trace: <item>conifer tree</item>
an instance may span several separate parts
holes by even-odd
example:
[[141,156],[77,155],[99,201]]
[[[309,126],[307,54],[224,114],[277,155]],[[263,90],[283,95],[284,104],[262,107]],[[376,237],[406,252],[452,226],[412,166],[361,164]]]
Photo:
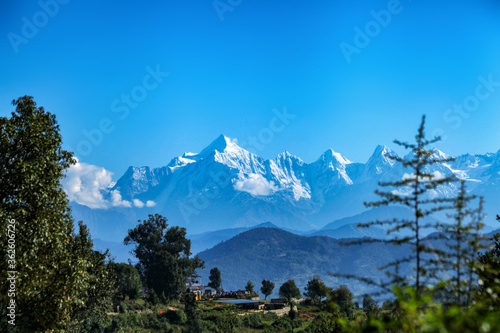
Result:
[[476,264],[476,255],[484,246],[482,241],[484,237],[480,233],[483,226],[482,221],[482,214],[483,198],[479,199],[479,208],[475,210],[468,209],[468,202],[476,198],[474,195],[468,195],[466,189],[465,180],[461,180],[459,190],[452,207],[455,212],[447,216],[454,222],[448,224],[444,223],[441,226],[442,234],[450,240],[444,243],[447,247],[447,259],[443,256],[442,260],[453,274],[450,280],[450,285],[454,298],[454,303],[458,305],[470,302],[471,289],[473,288],[472,281]]
[[[430,191],[436,191],[439,186],[451,183],[456,180],[454,175],[448,176],[436,175],[430,172],[430,168],[433,164],[454,161],[453,157],[441,156],[429,147],[440,140],[440,136],[429,140],[425,138],[425,115],[424,115],[415,138],[415,143],[406,143],[395,139],[394,143],[407,149],[412,153],[403,158],[395,155],[384,155],[388,158],[402,165],[407,171],[401,180],[379,183],[380,188],[374,192],[381,198],[376,202],[365,203],[365,207],[376,207],[392,205],[404,206],[410,209],[413,217],[408,219],[397,218],[358,224],[358,227],[368,227],[375,225],[386,227],[388,235],[401,234],[383,242],[391,243],[397,245],[408,244],[412,250],[412,254],[406,257],[394,261],[380,268],[385,271],[390,280],[378,282],[368,278],[332,273],[331,276],[354,278],[366,283],[377,286],[390,293],[390,287],[395,284],[403,285],[407,284],[407,278],[399,274],[399,270],[402,265],[408,264],[413,266],[415,270],[415,281],[414,286],[419,295],[422,291],[424,278],[431,278],[436,276],[437,266],[441,261],[432,257],[447,255],[445,251],[427,246],[423,241],[424,237],[423,230],[428,228],[439,229],[439,224],[426,222],[425,218],[438,211],[449,209],[453,199],[442,198],[429,196]],[[361,242],[365,242],[382,241],[382,240],[361,240]]]
[[[455,180],[455,176],[439,177],[429,172],[429,167],[437,163],[443,163],[453,161],[454,157],[440,157],[428,146],[440,141],[440,136],[429,140],[425,136],[425,114],[415,137],[415,143],[408,143],[395,140],[396,144],[410,150],[412,154],[408,159],[393,155],[385,155],[390,159],[394,160],[410,171],[410,175],[406,173],[402,180],[392,182],[380,183],[380,187],[389,187],[389,191],[376,190],[376,194],[380,196],[381,200],[370,203],[365,203],[365,207],[377,207],[391,204],[404,205],[412,210],[413,219],[396,219],[369,223],[366,225],[389,225],[388,233],[407,231],[409,235],[392,239],[393,244],[411,244],[413,255],[389,264],[385,268],[394,267],[403,263],[413,263],[415,267],[415,289],[421,294],[423,283],[422,279],[428,275],[434,275],[433,267],[436,263],[435,259],[425,258],[423,254],[442,254],[438,250],[430,248],[423,242],[424,236],[422,232],[424,228],[435,228],[439,226],[426,224],[424,218],[438,211],[449,208],[446,204],[452,200],[444,198],[431,198],[427,195],[431,190],[435,190],[441,185],[447,184]],[[402,277],[396,276],[397,281],[403,281]]]
[[477,277],[478,263],[478,256],[481,250],[486,249],[486,237],[481,232],[484,226],[483,220],[485,216],[483,209],[484,200],[481,196],[479,200],[478,208],[472,212],[472,220],[469,232],[468,247],[469,245],[469,256],[466,258],[467,262],[467,271],[468,277],[467,281],[466,306],[470,305],[475,294],[474,290],[477,286],[473,285],[473,280]]
[[[476,271],[478,276],[479,285],[478,298],[489,306],[493,311],[493,309],[497,310],[500,305],[500,285],[499,281],[500,271],[500,233],[496,233],[490,240],[492,243],[488,250],[483,253],[478,255],[478,260],[479,264]],[[497,215],[497,221],[500,221],[500,216]]]

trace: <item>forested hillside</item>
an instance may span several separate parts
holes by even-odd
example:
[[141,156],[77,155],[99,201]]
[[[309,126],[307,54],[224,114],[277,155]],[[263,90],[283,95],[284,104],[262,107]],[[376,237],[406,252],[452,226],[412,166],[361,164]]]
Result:
[[[257,228],[238,235],[231,239],[220,244],[209,250],[201,252],[199,256],[205,261],[205,269],[199,272],[204,281],[208,281],[208,273],[212,267],[218,267],[221,272],[224,289],[229,290],[243,289],[248,279],[259,282],[265,279],[269,279],[278,285],[293,277],[301,290],[314,275],[319,275],[329,287],[348,282],[328,276],[328,272],[341,272],[347,274],[353,274],[364,277],[384,277],[383,273],[376,268],[409,254],[409,247],[396,247],[392,244],[382,243],[367,243],[360,245],[347,246],[343,245],[348,239],[338,240],[323,236],[300,236],[276,228]],[[369,289],[366,285],[353,281],[348,281],[349,285],[355,293],[361,294]],[[404,272],[409,275],[413,274],[411,268],[405,266]]]

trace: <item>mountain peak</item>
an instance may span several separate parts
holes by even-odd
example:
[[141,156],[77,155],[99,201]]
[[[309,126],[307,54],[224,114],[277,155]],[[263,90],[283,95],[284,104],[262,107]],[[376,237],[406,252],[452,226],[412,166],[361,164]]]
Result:
[[223,134],[219,135],[207,148],[212,148],[212,150],[217,150],[220,152],[224,151],[227,146],[231,143],[232,143],[232,140],[228,137]]
[[378,160],[386,161],[390,160],[392,165],[393,161],[388,158],[387,156],[397,156],[396,152],[384,145],[378,145],[375,149],[373,153],[368,162],[369,165],[371,161]]
[[228,137],[221,133],[217,138],[198,154],[199,156],[203,158],[217,151],[217,152],[222,153],[226,151],[236,151],[243,150],[243,148],[239,147],[234,140]]
[[283,152],[279,154],[278,154],[276,159],[279,160],[288,160],[290,159],[298,161],[299,163],[303,163],[301,159],[298,157],[292,154],[288,151],[287,150]]
[[377,154],[378,155],[391,151],[387,146],[378,144],[373,154],[373,155]]
[[332,163],[345,165],[347,164],[351,164],[352,162],[339,153],[330,148],[321,155],[320,160],[322,160],[326,163],[328,164],[332,164]]
[[437,148],[433,148],[432,151],[434,156],[439,159],[448,159],[452,157],[451,155],[446,154],[438,149]]
[[365,169],[365,176],[372,176],[377,174],[381,174],[391,169],[395,162],[395,161],[387,156],[397,156],[396,152],[384,145],[378,145],[375,149],[373,153],[366,164]]

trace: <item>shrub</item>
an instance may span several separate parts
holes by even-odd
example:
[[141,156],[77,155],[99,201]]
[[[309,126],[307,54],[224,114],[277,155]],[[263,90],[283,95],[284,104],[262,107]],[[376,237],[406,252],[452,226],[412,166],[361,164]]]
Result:
[[250,314],[244,317],[242,321],[243,323],[246,327],[258,329],[262,329],[264,325],[263,321],[262,316],[260,313],[256,314]]
[[172,324],[177,325],[181,325],[186,323],[187,319],[187,317],[184,311],[180,310],[174,311],[176,310],[168,310],[164,315],[168,321]]

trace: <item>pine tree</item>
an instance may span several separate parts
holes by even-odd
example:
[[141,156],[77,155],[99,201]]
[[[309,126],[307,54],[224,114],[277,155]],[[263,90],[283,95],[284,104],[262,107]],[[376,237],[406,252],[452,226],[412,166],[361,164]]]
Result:
[[[399,181],[380,183],[380,187],[388,187],[392,189],[388,191],[376,190],[376,194],[383,198],[379,201],[364,204],[368,207],[375,207],[393,204],[402,205],[411,209],[413,213],[413,219],[405,220],[395,219],[391,220],[374,222],[366,225],[390,225],[389,233],[408,231],[410,235],[392,239],[393,244],[410,244],[414,254],[408,257],[386,265],[385,268],[395,267],[403,263],[413,263],[415,267],[415,289],[421,294],[423,278],[429,275],[435,276],[433,268],[436,264],[436,260],[429,258],[424,258],[425,254],[442,255],[438,250],[430,248],[424,244],[422,229],[439,227],[435,225],[425,224],[424,218],[438,211],[449,208],[445,203],[449,203],[451,199],[439,198],[430,198],[425,196],[430,190],[435,190],[441,185],[447,184],[455,180],[455,176],[437,177],[429,171],[429,166],[438,163],[452,162],[455,158],[436,156],[435,152],[426,147],[440,141],[440,136],[429,140],[425,138],[425,114],[415,137],[415,143],[408,143],[395,140],[396,144],[410,150],[414,154],[407,159],[392,155],[387,155],[387,157],[399,163],[412,173]],[[404,281],[404,277],[394,275],[390,273],[399,282]],[[397,189],[404,190],[398,193]]]
[[[472,212],[472,220],[469,231],[468,245],[470,250],[467,259],[467,271],[468,277],[467,282],[466,305],[469,306],[475,293],[474,288],[476,288],[472,281],[477,277],[478,263],[478,255],[480,251],[486,248],[486,237],[481,232],[484,226],[483,220],[485,216],[483,212],[483,207],[484,201],[482,196],[479,200],[478,208]],[[500,219],[497,215],[497,219]]]
[[472,286],[473,273],[475,269],[476,255],[483,246],[482,237],[480,233],[483,226],[482,221],[482,212],[483,198],[479,199],[479,208],[475,211],[468,208],[468,203],[477,197],[473,195],[468,195],[466,189],[465,180],[461,180],[458,193],[453,203],[454,214],[447,215],[454,222],[447,224],[441,224],[442,235],[446,236],[450,240],[445,242],[447,249],[447,254],[446,258],[442,258],[442,262],[454,273],[449,282],[451,290],[454,296],[454,303],[458,305],[470,302],[470,297]]
[[[387,190],[376,190],[375,193],[381,198],[376,202],[365,203],[365,207],[377,207],[391,205],[398,205],[408,207],[412,212],[412,219],[401,219],[397,218],[358,224],[358,227],[369,227],[375,225],[386,226],[388,235],[400,233],[404,236],[395,236],[385,242],[397,245],[407,244],[412,250],[412,254],[406,257],[387,264],[379,269],[384,270],[389,280],[378,282],[368,278],[336,273],[331,273],[331,276],[352,278],[357,279],[368,284],[376,286],[387,292],[391,292],[390,287],[395,284],[402,285],[407,285],[407,277],[399,275],[399,270],[402,265],[409,264],[414,266],[415,272],[415,281],[414,286],[419,295],[422,291],[424,278],[435,278],[438,271],[437,267],[440,263],[440,259],[432,259],[447,254],[438,249],[427,246],[424,242],[423,229],[431,228],[438,230],[440,225],[436,223],[432,224],[426,223],[425,218],[438,211],[450,208],[450,203],[453,199],[434,197],[427,195],[442,185],[448,184],[456,180],[455,175],[438,177],[429,171],[431,165],[453,161],[454,157],[443,157],[427,147],[439,141],[441,137],[436,137],[431,140],[425,138],[425,116],[424,114],[415,139],[415,143],[407,143],[395,139],[394,143],[409,150],[413,153],[404,158],[394,155],[384,155],[388,158],[400,164],[408,171],[401,180],[379,183],[380,188],[387,188]],[[383,241],[370,239],[356,242],[356,244],[367,242]]]
[[[483,253],[478,255],[478,260],[479,264],[476,271],[479,279],[479,288],[477,298],[484,302],[489,306],[491,310],[498,310],[498,306],[500,305],[500,285],[499,281],[500,271],[500,233],[496,233],[490,240],[492,243],[488,250]],[[500,223],[500,218],[497,214],[497,219]]]

